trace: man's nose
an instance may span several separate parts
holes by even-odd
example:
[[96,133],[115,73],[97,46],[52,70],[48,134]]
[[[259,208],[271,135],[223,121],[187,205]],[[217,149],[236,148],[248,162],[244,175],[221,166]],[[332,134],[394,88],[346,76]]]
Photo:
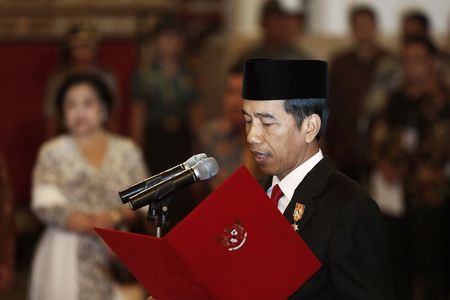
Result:
[[260,126],[254,123],[251,123],[249,126],[247,134],[247,142],[250,144],[257,144],[261,143],[262,139],[262,136]]

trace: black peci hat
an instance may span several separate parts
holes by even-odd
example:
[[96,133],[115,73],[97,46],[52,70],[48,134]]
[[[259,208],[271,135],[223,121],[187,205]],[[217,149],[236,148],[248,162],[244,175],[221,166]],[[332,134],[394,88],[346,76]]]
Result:
[[327,98],[327,62],[318,60],[281,60],[259,59],[248,59],[244,65],[244,74],[242,98],[249,100],[276,100],[295,99],[318,98]]

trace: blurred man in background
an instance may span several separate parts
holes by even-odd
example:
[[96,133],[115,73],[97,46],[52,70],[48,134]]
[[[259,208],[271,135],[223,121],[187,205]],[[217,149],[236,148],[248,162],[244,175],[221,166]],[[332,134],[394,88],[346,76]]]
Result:
[[[118,90],[116,77],[112,72],[101,67],[98,60],[98,54],[99,36],[94,26],[87,24],[76,24],[71,27],[66,34],[61,52],[61,65],[59,70],[52,74],[48,81],[44,102],[44,116],[47,122],[46,127],[46,134],[48,138],[62,132],[64,127],[60,118],[59,120],[56,106],[56,93],[66,78],[74,74],[81,74],[89,73],[100,77],[107,83],[113,94],[114,100],[114,111],[118,104]],[[109,115],[110,123],[114,123],[116,121]],[[112,124],[114,128],[116,124]]]
[[352,31],[353,45],[347,50],[333,57],[331,61],[330,84],[330,107],[331,113],[330,124],[327,141],[328,149],[330,155],[340,169],[347,175],[356,180],[361,179],[365,164],[364,146],[367,143],[365,133],[358,122],[364,106],[363,102],[370,86],[378,63],[389,54],[379,45],[376,39],[377,31],[377,20],[374,10],[367,6],[356,6],[349,12],[349,22]]
[[270,0],[265,3],[263,8],[261,17],[262,39],[258,46],[245,55],[246,58],[267,58],[290,59],[306,59],[310,56],[298,47],[298,40],[301,35],[303,26],[304,17],[298,1],[298,5],[292,5],[292,1]]
[[[381,59],[376,69],[373,77],[373,81],[368,92],[365,102],[363,117],[366,121],[383,110],[386,104],[388,94],[399,88],[403,80],[402,77],[403,75],[399,57],[394,57],[388,56],[383,59]],[[400,18],[400,34],[398,44],[401,50],[405,41],[412,37],[416,37],[425,38],[431,41],[432,37],[430,19],[424,11],[420,10],[409,10]],[[439,69],[440,76],[448,79],[445,83],[448,89],[450,86],[450,71],[440,64]],[[439,60],[441,55],[439,54]]]
[[[152,36],[154,55],[149,63],[139,66],[134,75],[131,83],[133,104],[130,122],[131,136],[137,143],[143,147],[145,159],[149,170],[153,173],[158,173],[182,162],[192,155],[193,140],[202,120],[202,110],[198,103],[198,95],[193,74],[186,64],[185,55],[185,39],[181,24],[175,15],[161,15],[161,20],[156,26]],[[188,189],[184,194],[175,195],[172,203],[177,203],[168,206],[173,224],[183,218],[195,205],[193,197]],[[183,197],[183,200],[177,201],[175,197]]]
[[217,187],[237,169],[240,165],[245,164],[248,169],[254,174],[256,173],[256,167],[247,143],[245,141],[245,123],[242,117],[242,96],[243,62],[239,62],[230,69],[227,79],[227,83],[225,92],[223,96],[223,112],[221,116],[206,123],[205,127],[200,131],[200,152],[204,152],[216,158],[220,166],[220,171],[215,177],[208,181],[213,189]]
[[403,41],[411,37],[422,37],[431,39],[430,27],[430,23],[429,19],[425,13],[419,10],[411,10],[404,14],[402,18],[401,25],[401,33],[402,31],[401,37]]
[[450,163],[448,137],[450,133],[450,100],[448,92],[440,80],[437,49],[429,39],[417,36],[411,36],[404,39],[401,55],[402,79],[400,87],[388,95],[386,106],[373,126],[371,137],[375,170],[371,180],[374,196],[385,216],[389,243],[396,282],[396,290],[398,299],[411,299],[411,275],[414,274],[416,293],[422,299],[446,299],[448,288],[445,279],[448,274],[444,264],[448,258],[448,252],[445,248],[445,241],[449,231],[445,227],[445,208],[450,196],[448,189],[449,177],[446,167]]
[[134,101],[130,126],[133,139],[139,144],[143,146],[144,154],[150,170],[156,174],[186,159],[190,154],[192,143],[192,126],[190,114],[194,102],[197,98],[197,94],[194,88],[194,80],[183,60],[184,48],[184,39],[181,29],[181,25],[175,16],[164,16],[157,25],[153,34],[155,56],[150,63],[142,66],[135,73],[132,82],[132,96]]

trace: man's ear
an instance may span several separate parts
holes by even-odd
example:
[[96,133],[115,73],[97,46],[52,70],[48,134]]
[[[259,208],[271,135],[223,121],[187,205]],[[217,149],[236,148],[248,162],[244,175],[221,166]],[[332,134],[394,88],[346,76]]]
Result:
[[320,116],[316,114],[312,114],[307,117],[304,121],[304,123],[306,127],[305,140],[308,144],[314,141],[321,128],[321,120]]

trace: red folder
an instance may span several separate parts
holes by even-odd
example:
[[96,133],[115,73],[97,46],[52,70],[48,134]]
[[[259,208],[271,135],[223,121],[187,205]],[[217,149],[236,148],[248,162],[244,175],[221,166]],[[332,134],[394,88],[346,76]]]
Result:
[[156,238],[144,235],[97,228],[98,233],[150,294],[158,300],[175,299],[286,299],[320,268],[320,262],[269,199],[264,191],[245,167],[241,167],[163,238]]

